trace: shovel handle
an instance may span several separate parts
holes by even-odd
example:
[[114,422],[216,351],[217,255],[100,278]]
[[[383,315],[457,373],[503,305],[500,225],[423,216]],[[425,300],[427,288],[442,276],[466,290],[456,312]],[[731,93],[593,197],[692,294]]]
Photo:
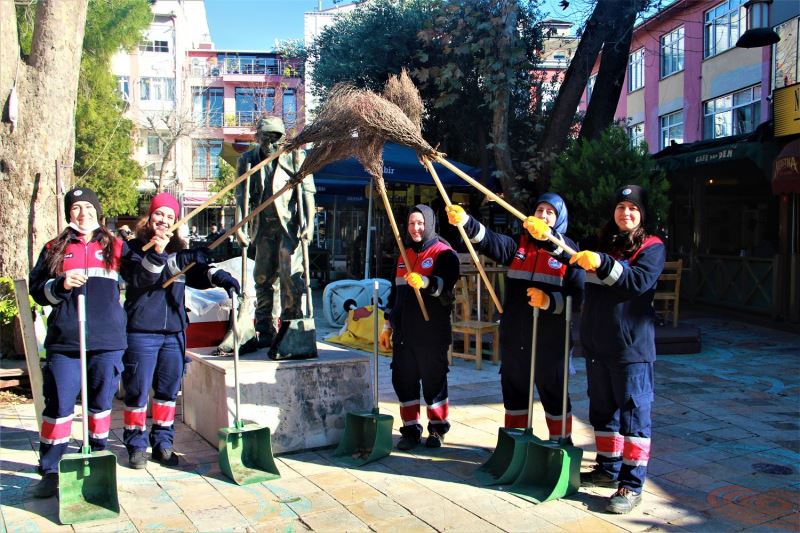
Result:
[[88,393],[87,364],[86,341],[86,320],[85,301],[86,297],[84,292],[86,288],[82,288],[77,297],[77,303],[79,334],[80,377],[81,391],[82,426],[83,440],[82,453],[91,453],[89,442],[88,429]]
[[535,373],[535,369],[537,352],[538,330],[538,326],[540,311],[539,307],[533,307],[531,355],[531,363],[529,383],[529,393],[526,431],[532,431],[532,416],[534,397]]
[[564,357],[564,371],[562,397],[562,413],[561,436],[562,441],[566,438],[567,412],[568,386],[569,361],[570,341],[572,310],[572,296],[567,296],[565,306],[565,334]]
[[239,376],[238,368],[239,360],[239,338],[237,309],[238,299],[235,291],[231,290],[229,294],[231,301],[231,317],[233,337],[234,380],[235,388],[235,427],[240,428],[240,419],[239,415],[240,407],[240,399]]

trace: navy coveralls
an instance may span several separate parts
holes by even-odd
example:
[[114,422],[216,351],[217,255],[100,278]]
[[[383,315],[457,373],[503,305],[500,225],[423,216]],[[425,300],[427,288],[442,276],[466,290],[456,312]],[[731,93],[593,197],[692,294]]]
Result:
[[665,258],[665,247],[660,239],[652,236],[647,238],[637,252],[628,260],[601,253],[601,265],[596,271],[587,273],[585,299],[580,328],[582,343],[587,353],[586,358],[590,412],[590,422],[594,428],[597,451],[597,460],[603,472],[619,481],[619,486],[640,493],[645,481],[651,446],[651,408],[654,392],[653,364],[656,358],[654,334],[654,312],[652,304],[657,280],[663,269]]
[[[58,473],[58,464],[69,443],[75,404],[81,389],[80,376],[79,336],[77,300],[80,293],[85,294],[88,408],[87,420],[90,445],[93,451],[105,450],[110,429],[113,395],[117,388],[122,370],[122,354],[126,347],[125,327],[126,318],[120,303],[119,274],[121,257],[129,253],[127,245],[120,239],[113,240],[113,253],[110,268],[106,269],[99,233],[95,233],[89,242],[85,242],[78,233],[70,229],[70,239],[62,266],[63,274],[53,275],[46,266],[46,251],[57,242],[51,241],[45,245],[29,277],[30,294],[38,304],[52,306],[45,340],[46,360],[43,366],[43,391],[45,403],[40,434],[40,473]],[[65,290],[63,284],[67,272],[77,270],[89,279],[82,287]]]
[[[509,267],[502,315],[500,321],[501,381],[505,411],[505,428],[522,428],[527,427],[530,372],[533,309],[530,305],[526,290],[530,287],[538,288],[550,297],[549,307],[540,311],[535,383],[545,414],[550,439],[560,438],[562,422],[562,403],[565,332],[564,314],[567,295],[573,297],[573,308],[579,308],[582,296],[584,273],[581,269],[565,264],[567,260],[551,242],[535,240],[526,232],[514,238],[494,232],[470,216],[465,228],[467,235],[481,253]],[[571,402],[567,397],[566,435],[570,437],[572,423]],[[575,242],[553,230],[554,234],[576,250]]]

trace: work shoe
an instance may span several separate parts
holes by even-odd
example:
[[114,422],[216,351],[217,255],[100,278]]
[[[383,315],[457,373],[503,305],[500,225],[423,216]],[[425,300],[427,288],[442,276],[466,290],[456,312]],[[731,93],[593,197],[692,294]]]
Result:
[[427,437],[425,445],[428,448],[440,448],[444,440],[444,436],[437,433],[437,432],[433,432]]
[[147,455],[145,451],[141,450],[142,451],[135,451],[129,454],[129,467],[133,469],[142,469],[146,468],[147,464]]
[[618,484],[616,480],[603,471],[599,465],[595,465],[593,469],[589,472],[583,473],[580,474],[581,482],[581,486],[586,487],[616,488]]
[[605,511],[616,514],[626,514],[630,512],[641,503],[642,497],[641,493],[637,493],[625,487],[620,487],[611,497]]
[[43,477],[32,489],[31,495],[35,498],[48,498],[57,495],[58,492],[59,478],[57,473],[46,473]]
[[152,458],[163,466],[177,466],[179,462],[178,456],[174,452],[172,448],[158,448],[153,451]]
[[407,451],[413,449],[419,445],[421,440],[420,437],[413,438],[405,436],[402,436],[400,440],[398,441],[397,445],[397,449],[403,451]]

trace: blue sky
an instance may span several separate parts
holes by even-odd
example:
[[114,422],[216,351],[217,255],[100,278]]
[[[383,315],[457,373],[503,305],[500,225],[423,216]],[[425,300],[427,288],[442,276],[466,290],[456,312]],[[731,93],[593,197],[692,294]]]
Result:
[[[318,0],[205,0],[206,11],[212,39],[217,49],[269,50],[274,49],[275,39],[303,39],[303,13],[317,9]],[[542,9],[549,10],[553,17],[571,20],[580,20],[581,11],[587,10],[585,0],[572,0],[570,8],[564,11],[559,8],[557,0],[542,0]],[[322,0],[323,8],[333,7],[333,0]]]

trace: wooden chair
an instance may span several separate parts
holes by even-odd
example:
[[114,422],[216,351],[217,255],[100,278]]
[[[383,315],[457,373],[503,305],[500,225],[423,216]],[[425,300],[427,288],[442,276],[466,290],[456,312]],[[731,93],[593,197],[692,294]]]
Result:
[[[474,360],[476,364],[476,369],[480,370],[482,362],[483,350],[483,335],[490,333],[492,346],[491,359],[494,364],[499,363],[499,324],[495,322],[481,321],[472,319],[474,296],[470,293],[467,280],[463,277],[455,285],[455,304],[453,314],[452,330],[453,334],[461,334],[462,338],[459,342],[455,338],[448,354],[448,361],[451,365],[454,357],[470,360]],[[455,348],[456,344],[461,344],[460,351]],[[475,346],[473,351],[472,344],[474,338]]]
[[677,327],[679,312],[680,286],[683,261],[680,259],[676,261],[669,261],[665,262],[664,269],[658,280],[658,284],[654,299],[654,305],[657,314],[661,316],[665,322],[672,316],[673,327]]

